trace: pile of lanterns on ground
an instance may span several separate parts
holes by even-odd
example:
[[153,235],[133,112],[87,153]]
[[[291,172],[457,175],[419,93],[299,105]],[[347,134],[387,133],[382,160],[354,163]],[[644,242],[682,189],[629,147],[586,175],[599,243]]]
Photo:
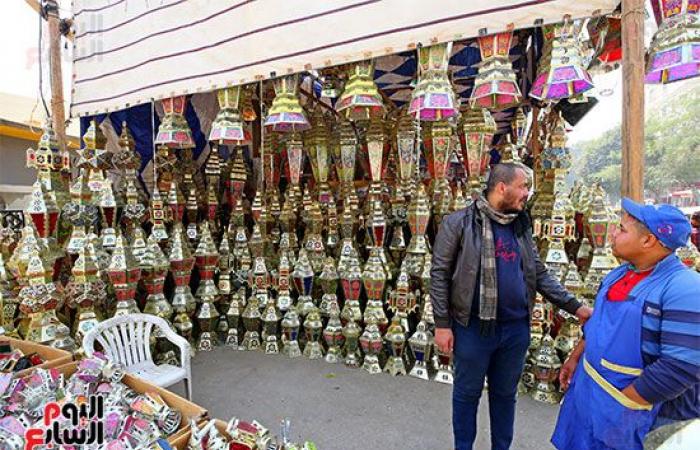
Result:
[[[28,150],[28,164],[38,172],[21,237],[6,229],[0,232],[0,325],[11,335],[74,351],[87,331],[104,318],[141,311],[164,318],[200,352],[219,346],[341,363],[375,374],[383,372],[452,383],[451,358],[433,348],[434,321],[429,296],[432,240],[444,216],[468,205],[482,188],[497,127],[490,112],[521,105],[523,98],[508,56],[512,33],[479,37],[482,60],[470,100],[460,107],[448,75],[450,43],[418,48],[418,78],[408,107],[387,112],[373,79],[373,61],[354,62],[343,70],[344,88],[333,108],[318,102],[301,107],[297,74],[274,79],[274,98],[267,109],[261,83],[260,153],[261,169],[255,183],[241,148],[252,140],[244,121],[256,119],[247,87],[227,87],[217,92],[220,111],[210,129],[211,152],[201,172],[192,159],[193,138],[185,119],[186,96],[162,100],[164,116],[154,143],[155,178],[148,201],[138,174],[141,162],[126,123],[122,128],[119,152],[106,152],[104,136],[94,120],[85,134],[73,178],[68,155],[58,149],[52,127],[47,126],[37,148]],[[534,168],[536,192],[531,213],[543,260],[572,293],[591,300],[602,277],[617,264],[607,243],[616,218],[600,186],[577,186],[567,193],[565,179],[571,164],[563,119],[549,106],[529,139],[539,139],[544,147]],[[521,386],[539,400],[557,403],[559,394],[553,382],[560,364],[582,333],[576,320],[538,300],[532,319],[532,344]],[[545,27],[546,46],[530,96],[551,105],[563,98],[578,97],[592,87],[569,22]],[[518,162],[526,151],[526,113],[518,107],[508,133],[497,146],[502,161]],[[369,185],[356,181],[356,164],[365,168]]]

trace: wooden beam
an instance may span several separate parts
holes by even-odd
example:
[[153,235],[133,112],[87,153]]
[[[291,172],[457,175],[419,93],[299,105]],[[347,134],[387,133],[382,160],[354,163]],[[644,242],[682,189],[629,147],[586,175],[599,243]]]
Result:
[[644,201],[644,78],[645,74],[644,23],[644,0],[622,0],[622,48],[623,52],[622,75],[623,96],[622,103],[622,154],[621,193],[623,197],[628,197],[636,201]]
[[50,49],[50,70],[51,92],[51,112],[53,125],[57,138],[59,147],[61,151],[66,151],[65,113],[64,108],[63,85],[61,62],[61,45],[60,22],[57,0],[47,0],[46,5],[47,19],[49,31]]

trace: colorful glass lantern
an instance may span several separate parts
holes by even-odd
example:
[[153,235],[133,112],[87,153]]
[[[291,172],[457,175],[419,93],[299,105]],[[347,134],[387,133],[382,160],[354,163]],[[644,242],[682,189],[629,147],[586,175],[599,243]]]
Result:
[[275,97],[270,108],[269,113],[265,120],[264,125],[269,131],[282,132],[296,132],[308,130],[310,125],[302,108],[297,97],[298,87],[298,75],[288,75],[274,80]]
[[398,154],[399,169],[399,173],[402,183],[408,183],[412,178],[415,172],[415,162],[417,157],[416,152],[416,130],[411,115],[404,114],[399,119],[396,131],[396,146]]
[[58,147],[57,139],[50,120],[47,120],[42,136],[38,142],[37,149],[29,148],[26,152],[26,166],[37,170],[37,180],[43,184],[48,194],[52,196],[58,208],[62,208],[69,200],[68,189],[63,179],[61,171],[65,168],[69,167],[70,162],[66,155],[62,155]]
[[609,66],[611,67],[622,59],[621,17],[605,16],[600,17],[591,19],[588,24],[588,33],[595,50],[595,57],[600,64]]
[[308,153],[317,187],[318,197],[319,201],[324,204],[328,203],[331,196],[330,188],[328,184],[328,177],[330,164],[329,155],[329,147],[328,130],[326,126],[325,119],[319,108],[313,113],[313,128],[308,134],[308,138],[305,145]]
[[465,137],[465,146],[462,160],[469,178],[469,183],[472,190],[472,195],[477,194],[481,191],[481,187],[490,158],[489,151],[493,136],[496,131],[496,123],[488,110],[483,108],[476,109],[470,108],[464,113],[463,120],[463,130]]
[[500,110],[516,106],[521,102],[522,96],[509,58],[509,54],[513,38],[512,30],[501,33],[479,37],[478,41],[482,60],[474,84],[469,104],[473,107],[480,107],[492,110]]
[[356,121],[370,120],[371,118],[383,115],[385,110],[382,98],[373,79],[374,71],[374,64],[373,60],[367,60],[352,65],[348,74],[349,77],[344,89],[336,104],[336,111],[349,120]]
[[164,145],[173,149],[195,148],[195,144],[192,137],[192,133],[186,120],[184,114],[187,104],[187,96],[177,96],[176,97],[168,98],[161,101],[165,115],[159,127],[155,142],[156,145]]
[[657,0],[651,2],[659,28],[653,37],[649,49],[645,80],[647,84],[668,83],[700,76],[700,2],[692,0]]
[[583,64],[580,45],[574,30],[574,25],[568,18],[564,23],[544,26],[544,33],[547,40],[536,78],[530,91],[530,96],[539,100],[557,100],[577,96],[593,87],[593,82]]
[[209,136],[209,140],[224,145],[236,145],[241,143],[245,138],[244,130],[239,111],[239,104],[241,93],[241,86],[235,86],[217,90],[217,98],[220,108],[220,110],[212,124],[211,130]]
[[421,47],[418,51],[418,82],[412,94],[412,98],[409,107],[409,114],[423,121],[435,121],[457,116],[459,112],[457,99],[448,76],[449,57],[452,49],[452,42],[425,47]]

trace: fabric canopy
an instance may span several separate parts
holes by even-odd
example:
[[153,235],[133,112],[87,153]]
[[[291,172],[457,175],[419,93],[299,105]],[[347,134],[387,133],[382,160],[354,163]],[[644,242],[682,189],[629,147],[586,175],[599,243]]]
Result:
[[417,43],[425,45],[446,41],[460,41],[479,34],[500,32],[511,26],[517,29],[531,27],[536,23],[558,22],[567,14],[575,18],[611,12],[620,0],[590,0],[583,2],[564,0],[509,1],[505,0],[446,0],[427,2],[422,0],[330,0],[311,2],[284,2],[280,0],[163,0],[159,2],[142,0],[74,0],[73,5],[75,32],[71,116],[85,116],[115,111],[171,96],[210,91],[224,86],[248,83],[278,75],[325,67],[370,58],[396,54],[414,48]]

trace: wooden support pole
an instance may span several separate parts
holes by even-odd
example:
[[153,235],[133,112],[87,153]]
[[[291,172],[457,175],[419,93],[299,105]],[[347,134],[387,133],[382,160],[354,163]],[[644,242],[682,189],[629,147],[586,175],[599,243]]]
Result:
[[63,89],[63,83],[61,61],[61,45],[60,22],[57,0],[47,0],[45,6],[49,31],[50,49],[50,72],[51,94],[51,111],[53,127],[57,137],[59,147],[61,151],[66,151],[66,142],[65,119]]
[[622,47],[623,53],[622,74],[623,78],[622,121],[621,133],[622,137],[622,152],[621,195],[637,201],[644,201],[644,78],[645,74],[644,53],[644,0],[622,0]]

